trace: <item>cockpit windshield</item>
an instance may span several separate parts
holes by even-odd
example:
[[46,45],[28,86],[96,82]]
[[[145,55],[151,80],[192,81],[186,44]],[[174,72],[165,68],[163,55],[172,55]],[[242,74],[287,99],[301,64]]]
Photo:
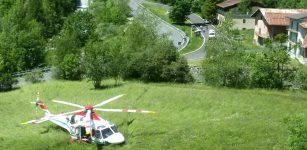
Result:
[[104,139],[112,135],[113,133],[111,129],[109,128],[104,128],[106,129],[101,130],[102,135]]
[[112,126],[111,128],[115,134],[116,133],[118,132],[118,131],[116,127],[114,126]]

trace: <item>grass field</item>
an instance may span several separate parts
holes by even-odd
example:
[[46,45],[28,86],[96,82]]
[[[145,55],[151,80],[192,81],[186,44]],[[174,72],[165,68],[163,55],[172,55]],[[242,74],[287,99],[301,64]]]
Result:
[[[75,110],[75,108],[54,103],[49,100],[56,99],[65,100],[83,105],[95,104],[105,99],[121,94],[126,94],[123,98],[108,104],[104,108],[139,108],[156,111],[156,114],[141,114],[107,113],[97,112],[98,115],[115,123],[126,138],[126,143],[122,145],[107,145],[104,149],[205,149],[225,149],[229,150],[236,149],[287,149],[287,133],[286,126],[283,122],[284,118],[293,114],[298,114],[306,110],[307,104],[307,93],[290,91],[246,90],[207,87],[199,84],[191,85],[169,84],[164,83],[158,84],[146,84],[138,82],[123,82],[122,86],[108,88],[100,90],[93,90],[91,82],[53,81],[25,86],[10,92],[0,93],[0,110],[1,114],[0,131],[0,149],[24,149],[53,149],[57,150],[78,149],[96,149],[96,144],[68,143],[69,135],[49,122],[33,125],[21,125],[20,123],[42,116],[42,112],[34,108],[29,102],[34,100],[37,91],[41,92],[41,98],[51,112],[56,113]],[[114,81],[105,81],[104,85],[112,85]]]
[[254,30],[252,29],[248,29],[246,30],[238,30],[239,33],[238,34],[243,38],[242,40],[242,44],[244,48],[250,49],[259,48],[259,46],[255,45],[253,42]]
[[176,27],[184,32],[189,38],[189,42],[187,46],[179,52],[181,53],[179,54],[184,54],[190,52],[191,52],[197,49],[202,45],[203,39],[200,37],[195,36],[191,29],[191,26],[187,24],[185,25],[183,25],[173,24],[168,15],[168,10],[164,8],[159,7],[151,5],[152,4],[148,4],[144,3],[146,4],[142,4],[145,8],[149,9],[152,13],[156,15],[165,21],[169,23],[174,25]]

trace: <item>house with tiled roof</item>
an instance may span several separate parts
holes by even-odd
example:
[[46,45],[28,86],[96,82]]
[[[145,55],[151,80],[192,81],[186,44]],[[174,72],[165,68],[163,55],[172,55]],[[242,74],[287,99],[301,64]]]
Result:
[[307,12],[303,13],[301,13],[293,15],[288,16],[289,20],[288,33],[289,40],[288,45],[288,47],[290,51],[290,56],[299,60],[299,62],[303,64],[307,64]]
[[287,34],[287,29],[289,24],[289,20],[288,16],[297,14],[305,12],[307,12],[307,9],[280,9],[264,8],[260,8],[250,16],[255,17],[255,22],[254,39],[253,37],[254,41],[257,45],[264,45],[264,43],[265,39],[269,38],[273,38],[274,36],[278,34],[283,33]]
[[240,4],[242,0],[226,0],[222,2],[217,4],[217,17],[218,23],[222,23],[225,19],[225,16],[227,12],[231,12],[232,13],[233,27],[233,28],[238,29],[254,29],[255,24],[255,20],[250,14],[255,11],[260,7],[261,7],[261,4],[254,2],[251,3],[249,7],[249,8],[246,9],[246,12],[242,12],[242,10],[239,10],[239,4]]

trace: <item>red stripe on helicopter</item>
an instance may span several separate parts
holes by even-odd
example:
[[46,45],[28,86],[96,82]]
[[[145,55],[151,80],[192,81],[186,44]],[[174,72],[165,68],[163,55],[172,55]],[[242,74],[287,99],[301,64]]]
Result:
[[39,104],[41,108],[41,109],[45,110],[46,108],[46,107],[43,102],[40,102]]
[[98,116],[94,113],[92,113],[92,116],[93,120],[100,120]]
[[143,112],[139,109],[136,109],[136,112]]
[[84,112],[82,111],[80,112],[74,113],[74,115],[77,115],[84,116]]
[[128,112],[128,109],[123,109],[122,112]]

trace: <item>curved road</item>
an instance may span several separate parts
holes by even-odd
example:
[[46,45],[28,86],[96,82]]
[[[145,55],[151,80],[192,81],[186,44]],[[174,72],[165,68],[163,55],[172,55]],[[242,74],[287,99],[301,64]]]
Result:
[[[187,38],[184,32],[171,25],[149,11],[146,11],[145,9],[145,13],[149,15],[151,15],[158,19],[158,24],[157,29],[160,35],[161,34],[166,34],[170,35],[168,36],[171,41],[173,41],[174,46],[178,49],[182,48],[183,47],[187,44]],[[129,2],[129,6],[131,7],[133,15],[135,15],[139,13],[142,8],[144,8],[141,4],[146,2],[143,0],[130,0]]]
[[[202,30],[205,31],[201,33],[201,34],[203,38],[203,42],[201,46],[197,49],[191,52],[182,55],[188,60],[188,61],[201,59],[204,57],[205,53],[205,45],[206,39],[208,39],[207,34],[205,34],[206,30]],[[165,24],[160,24],[158,27],[159,31],[160,31],[163,33],[168,32],[173,34],[170,35],[170,39],[173,40],[175,39],[176,40],[172,43],[176,44],[176,43],[180,37],[177,36],[179,35],[175,33],[179,31],[178,30],[174,30],[174,28],[177,28],[172,25],[167,23],[168,24],[163,23]],[[137,3],[141,4],[145,3],[153,5],[159,7],[169,9],[172,7],[164,4],[163,4],[152,2],[151,2],[144,0],[130,0],[130,3]],[[203,19],[198,15],[194,14],[190,14],[188,17],[191,23],[198,23],[203,22]],[[135,12],[135,6],[134,6],[130,4],[130,6]],[[169,27],[169,26],[173,26],[174,27]],[[175,46],[178,47],[178,46],[179,45]],[[183,32],[182,30],[181,32]],[[170,31],[167,31],[168,30]]]

